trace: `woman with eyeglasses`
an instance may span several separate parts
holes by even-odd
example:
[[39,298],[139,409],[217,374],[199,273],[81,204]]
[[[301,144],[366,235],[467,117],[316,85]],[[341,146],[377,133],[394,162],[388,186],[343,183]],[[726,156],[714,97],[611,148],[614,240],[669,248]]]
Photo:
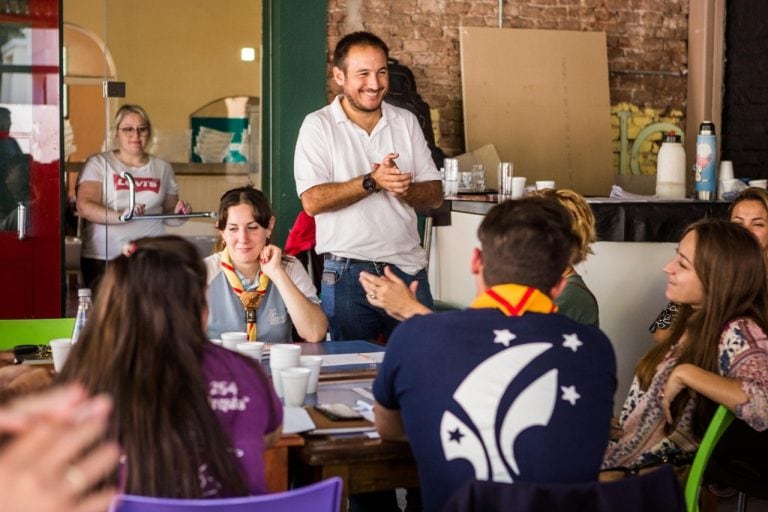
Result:
[[84,220],[81,270],[85,286],[94,289],[105,270],[107,261],[119,256],[122,247],[130,241],[138,238],[165,234],[164,225],[179,225],[185,221],[177,219],[153,220],[126,220],[130,215],[128,182],[122,175],[129,172],[135,179],[135,205],[133,215],[173,213],[189,213],[192,209],[187,202],[179,200],[179,189],[173,169],[169,163],[151,155],[146,151],[152,136],[152,125],[146,112],[141,106],[125,104],[117,112],[113,124],[114,149],[90,157],[84,165],[78,178],[77,193],[77,214]]

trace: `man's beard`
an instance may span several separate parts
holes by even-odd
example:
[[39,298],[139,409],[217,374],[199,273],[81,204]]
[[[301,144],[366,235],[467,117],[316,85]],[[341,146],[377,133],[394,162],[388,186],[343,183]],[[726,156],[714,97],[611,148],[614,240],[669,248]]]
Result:
[[383,99],[378,101],[375,107],[367,107],[363,105],[355,99],[351,97],[351,95],[344,93],[344,97],[349,104],[356,110],[361,112],[372,113],[376,112],[380,109]]

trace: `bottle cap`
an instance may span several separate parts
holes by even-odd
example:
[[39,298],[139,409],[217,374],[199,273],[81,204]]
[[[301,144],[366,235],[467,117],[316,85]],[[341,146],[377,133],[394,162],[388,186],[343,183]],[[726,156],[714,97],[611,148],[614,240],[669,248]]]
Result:
[[700,125],[700,129],[699,133],[701,134],[708,135],[714,135],[715,133],[715,127],[713,122],[709,120],[704,120]]
[[79,289],[78,290],[78,297],[90,297],[91,295],[91,289],[89,288],[81,288]]
[[663,142],[665,142],[680,143],[682,139],[680,135],[673,131],[670,131],[664,135]]

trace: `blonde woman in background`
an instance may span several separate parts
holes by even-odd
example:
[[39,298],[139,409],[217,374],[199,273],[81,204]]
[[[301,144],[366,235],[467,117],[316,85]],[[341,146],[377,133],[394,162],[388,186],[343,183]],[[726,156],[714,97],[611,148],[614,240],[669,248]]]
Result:
[[574,268],[578,264],[586,260],[589,254],[593,254],[590,246],[596,239],[595,218],[590,206],[581,195],[569,189],[545,189],[532,192],[528,195],[556,201],[568,210],[572,218],[572,228],[578,239],[579,243],[571,258],[570,264],[564,274],[567,284],[563,291],[554,301],[558,308],[558,312],[580,323],[599,326],[599,310],[597,299]]
[[[157,236],[165,233],[164,225],[179,225],[185,221],[177,219],[129,221],[124,220],[129,213],[139,216],[146,214],[189,213],[192,209],[187,202],[179,200],[179,189],[173,169],[169,163],[149,154],[147,150],[152,134],[152,126],[146,111],[140,106],[127,104],[120,107],[115,116],[113,131],[115,149],[91,156],[84,165],[79,175],[76,195],[78,216],[84,220],[81,267],[85,285],[90,288],[95,288],[106,269],[107,261],[117,257],[124,246],[132,240],[148,236]],[[129,211],[129,184],[123,176],[123,172],[129,172],[135,179],[135,204],[133,212]]]

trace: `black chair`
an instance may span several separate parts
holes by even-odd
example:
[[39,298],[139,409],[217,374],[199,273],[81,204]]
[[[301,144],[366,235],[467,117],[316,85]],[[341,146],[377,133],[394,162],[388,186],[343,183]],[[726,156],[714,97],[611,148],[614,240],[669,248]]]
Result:
[[768,431],[758,432],[741,420],[736,419],[723,435],[712,455],[704,476],[705,483],[718,488],[731,488],[738,492],[738,498],[737,511],[745,512],[748,496],[760,499],[768,499]]
[[595,512],[680,512],[685,510],[684,499],[672,466],[661,466],[656,470],[641,475],[605,483],[591,482],[571,484],[542,484],[525,482],[503,483],[472,480],[454,494],[444,506],[443,512],[497,512],[517,510],[523,511],[574,512],[588,511]]

